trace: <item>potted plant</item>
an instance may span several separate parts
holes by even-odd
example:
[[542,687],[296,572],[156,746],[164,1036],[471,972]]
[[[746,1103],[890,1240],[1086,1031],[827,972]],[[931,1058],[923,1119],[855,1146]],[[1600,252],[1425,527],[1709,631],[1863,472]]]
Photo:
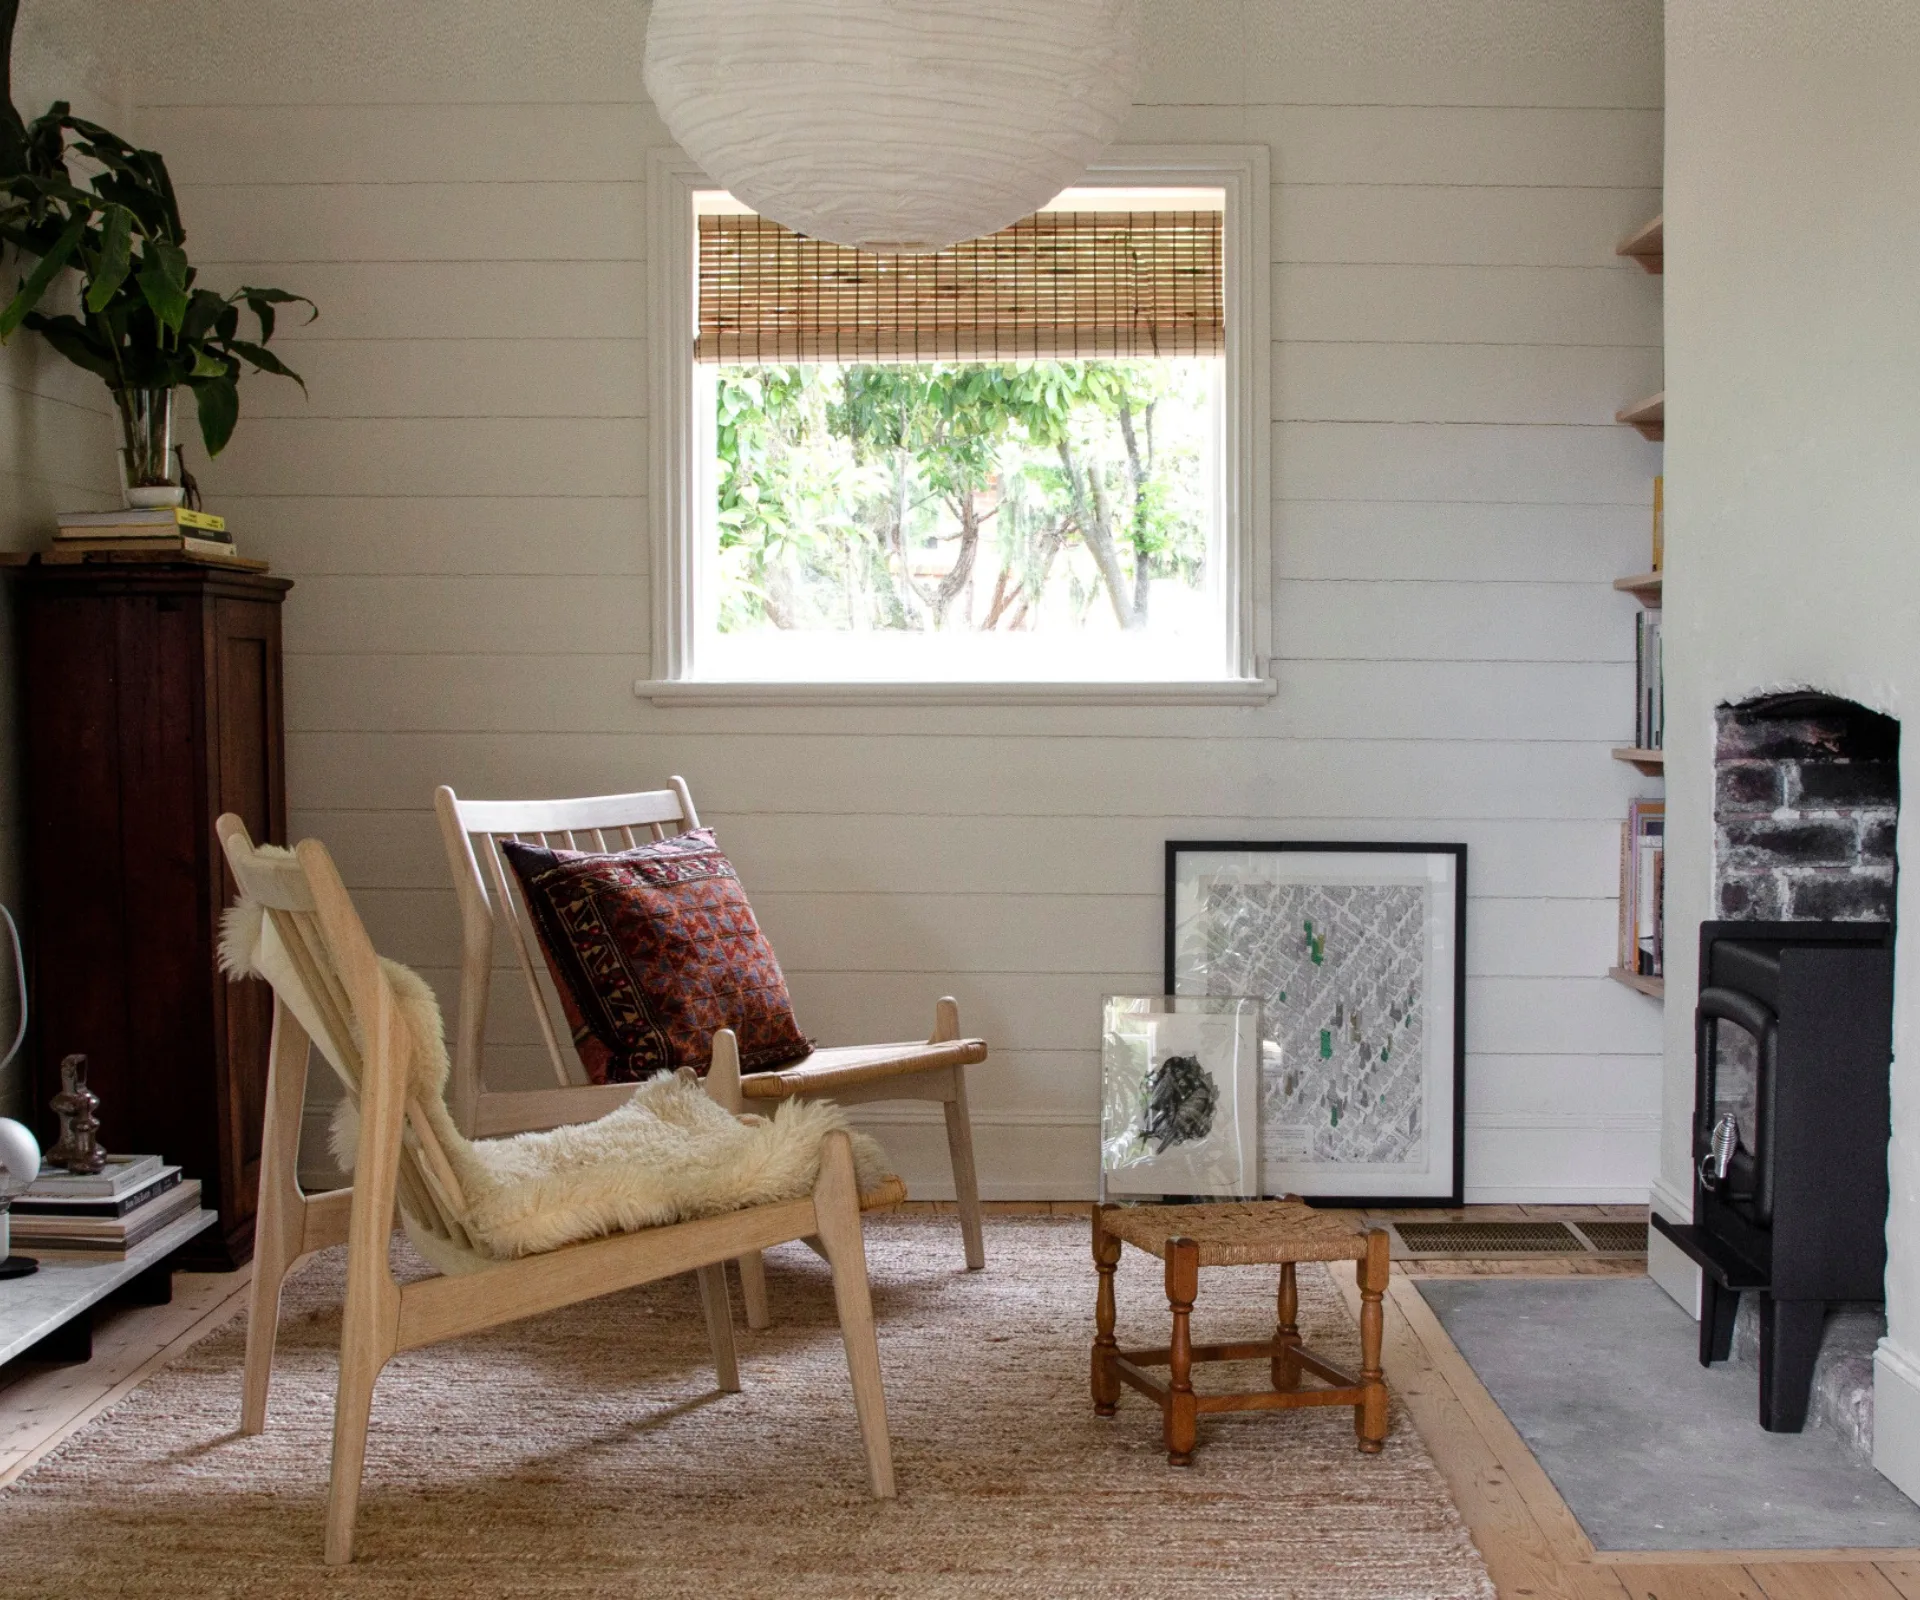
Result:
[[[0,343],[22,326],[43,336],[59,353],[107,383],[121,424],[126,498],[129,506],[181,504],[185,488],[172,441],[173,401],[179,387],[193,391],[206,450],[216,456],[233,434],[238,415],[238,381],[244,366],[304,382],[269,350],[278,305],[305,304],[311,321],[318,311],[307,298],[274,288],[243,287],[226,296],[199,286],[184,249],[185,232],[164,158],[71,113],[68,102],[58,102],[29,124],[11,101],[10,56],[18,0],[0,0],[0,241],[35,262],[0,315]],[[81,275],[77,314],[41,309],[48,292],[67,268]],[[258,338],[242,337],[242,307],[258,326]]]

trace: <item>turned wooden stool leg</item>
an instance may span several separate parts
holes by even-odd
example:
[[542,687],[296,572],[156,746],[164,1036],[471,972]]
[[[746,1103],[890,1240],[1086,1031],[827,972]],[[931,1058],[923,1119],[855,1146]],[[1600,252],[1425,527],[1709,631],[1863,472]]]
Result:
[[1275,1342],[1278,1348],[1271,1362],[1272,1383],[1276,1391],[1291,1391],[1299,1388],[1301,1370],[1294,1353],[1300,1342],[1297,1321],[1298,1298],[1294,1262],[1281,1262],[1277,1301],[1277,1327]]
[[1120,1384],[1111,1367],[1111,1355],[1116,1349],[1115,1273],[1121,1254],[1121,1241],[1105,1231],[1102,1225],[1102,1207],[1095,1206],[1092,1215],[1092,1249],[1098,1276],[1096,1311],[1096,1335],[1091,1354],[1091,1392],[1097,1416],[1115,1415]]
[[1389,1239],[1384,1229],[1372,1229],[1368,1235],[1366,1256],[1357,1266],[1362,1305],[1360,1319],[1362,1351],[1362,1379],[1366,1396],[1355,1408],[1355,1423],[1359,1449],[1365,1453],[1380,1453],[1388,1434],[1389,1418],[1388,1395],[1382,1370],[1383,1314],[1382,1298],[1389,1279]]
[[1197,1433],[1197,1408],[1191,1381],[1192,1350],[1190,1316],[1197,1293],[1199,1248],[1194,1240],[1173,1237],[1166,1245],[1165,1270],[1166,1290],[1172,1315],[1169,1390],[1164,1419],[1164,1435],[1170,1465],[1191,1466]]

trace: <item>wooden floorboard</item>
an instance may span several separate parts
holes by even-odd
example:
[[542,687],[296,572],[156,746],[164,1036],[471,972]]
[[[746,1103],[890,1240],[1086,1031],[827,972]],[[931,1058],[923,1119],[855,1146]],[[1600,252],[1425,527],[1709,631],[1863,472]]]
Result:
[[1900,1600],[1899,1592],[1872,1563],[1862,1562],[1824,1564],[1752,1564],[1746,1569],[1769,1600]]
[[177,1273],[171,1303],[161,1306],[108,1306],[97,1316],[91,1361],[68,1365],[15,1362],[0,1377],[0,1488],[11,1482],[69,1436],[138,1386],[146,1377],[244,1309],[251,1269],[221,1274]]
[[1749,1573],[1742,1566],[1681,1564],[1677,1565],[1642,1565],[1616,1570],[1631,1600],[1768,1600]]
[[1920,1560],[1907,1560],[1895,1561],[1881,1560],[1876,1563],[1876,1569],[1904,1600],[1920,1600]]

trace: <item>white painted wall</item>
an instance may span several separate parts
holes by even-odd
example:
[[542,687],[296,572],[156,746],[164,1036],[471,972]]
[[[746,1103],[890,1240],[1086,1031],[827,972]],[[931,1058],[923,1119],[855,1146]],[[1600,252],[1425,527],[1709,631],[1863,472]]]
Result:
[[[1713,706],[1775,686],[1815,685],[1909,720],[1903,762],[1907,797],[1920,793],[1920,744],[1912,719],[1920,701],[1920,296],[1915,295],[1920,226],[1920,11],[1887,0],[1667,0],[1668,110],[1666,203],[1668,444],[1667,507],[1668,927],[1684,931],[1710,914]],[[1903,936],[1897,954],[1888,1338],[1878,1361],[1876,1463],[1910,1494],[1920,1494],[1920,941]],[[1693,1065],[1689,1005],[1668,1007],[1662,1188],[1685,1205]],[[1697,987],[1697,950],[1675,935],[1668,984],[1680,996]],[[1920,876],[1908,870],[1900,880],[1898,920],[1920,928]],[[1911,802],[1901,824],[1901,854],[1910,853],[1916,822]]]
[[[647,661],[643,187],[647,152],[666,138],[639,87],[644,8],[618,0],[313,0],[298,7],[178,0],[164,8],[169,72],[143,79],[142,129],[180,174],[192,237],[219,280],[273,281],[314,295],[324,319],[287,340],[313,396],[249,379],[237,442],[202,478],[248,544],[298,581],[286,614],[293,825],[333,844],[383,946],[451,992],[456,920],[427,801],[437,781],[483,796],[605,791],[685,773],[735,858],[788,969],[803,1024],[829,1041],[911,1033],[946,989],[996,1049],[972,1090],[985,1188],[997,1196],[1085,1196],[1094,1168],[1099,996],[1159,986],[1161,842],[1172,835],[1465,839],[1471,847],[1468,1184],[1477,1199],[1626,1200],[1643,1196],[1655,1162],[1658,1011],[1602,976],[1612,951],[1618,820],[1638,780],[1606,753],[1630,733],[1632,604],[1608,580],[1645,566],[1651,449],[1610,422],[1614,407],[1659,385],[1660,289],[1610,252],[1657,204],[1661,154],[1659,7],[1643,0],[1150,0],[1149,69],[1131,139],[1269,142],[1275,165],[1277,702],[1263,709],[657,709],[629,692]],[[918,1193],[943,1192],[944,1146],[932,1123],[883,1128]],[[529,1020],[504,1018],[498,1060],[503,1081],[540,1071]]]
[[[35,336],[21,333],[0,350],[0,550],[27,550],[47,543],[57,511],[113,505],[118,498],[113,450],[119,438],[104,385],[59,358]],[[127,107],[115,57],[102,53],[106,0],[65,0],[56,6],[28,2],[17,26],[13,57],[13,97],[29,121],[58,99],[67,99],[80,114],[117,128],[125,126]],[[23,884],[18,701],[12,604],[0,602],[0,662],[5,662],[5,690],[0,695],[0,901],[21,917]],[[12,959],[0,932],[0,1052],[18,1023]],[[25,1111],[25,1074],[18,1063],[0,1077],[0,1115]],[[0,264],[0,291],[10,297],[20,275],[10,253]]]

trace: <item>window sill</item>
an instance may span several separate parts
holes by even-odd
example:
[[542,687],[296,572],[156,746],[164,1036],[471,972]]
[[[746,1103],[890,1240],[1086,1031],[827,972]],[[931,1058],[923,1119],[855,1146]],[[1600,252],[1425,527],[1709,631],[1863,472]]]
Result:
[[716,705],[1150,705],[1257,705],[1270,700],[1278,690],[1273,678],[1122,681],[971,681],[839,681],[635,680],[634,694],[659,706]]

